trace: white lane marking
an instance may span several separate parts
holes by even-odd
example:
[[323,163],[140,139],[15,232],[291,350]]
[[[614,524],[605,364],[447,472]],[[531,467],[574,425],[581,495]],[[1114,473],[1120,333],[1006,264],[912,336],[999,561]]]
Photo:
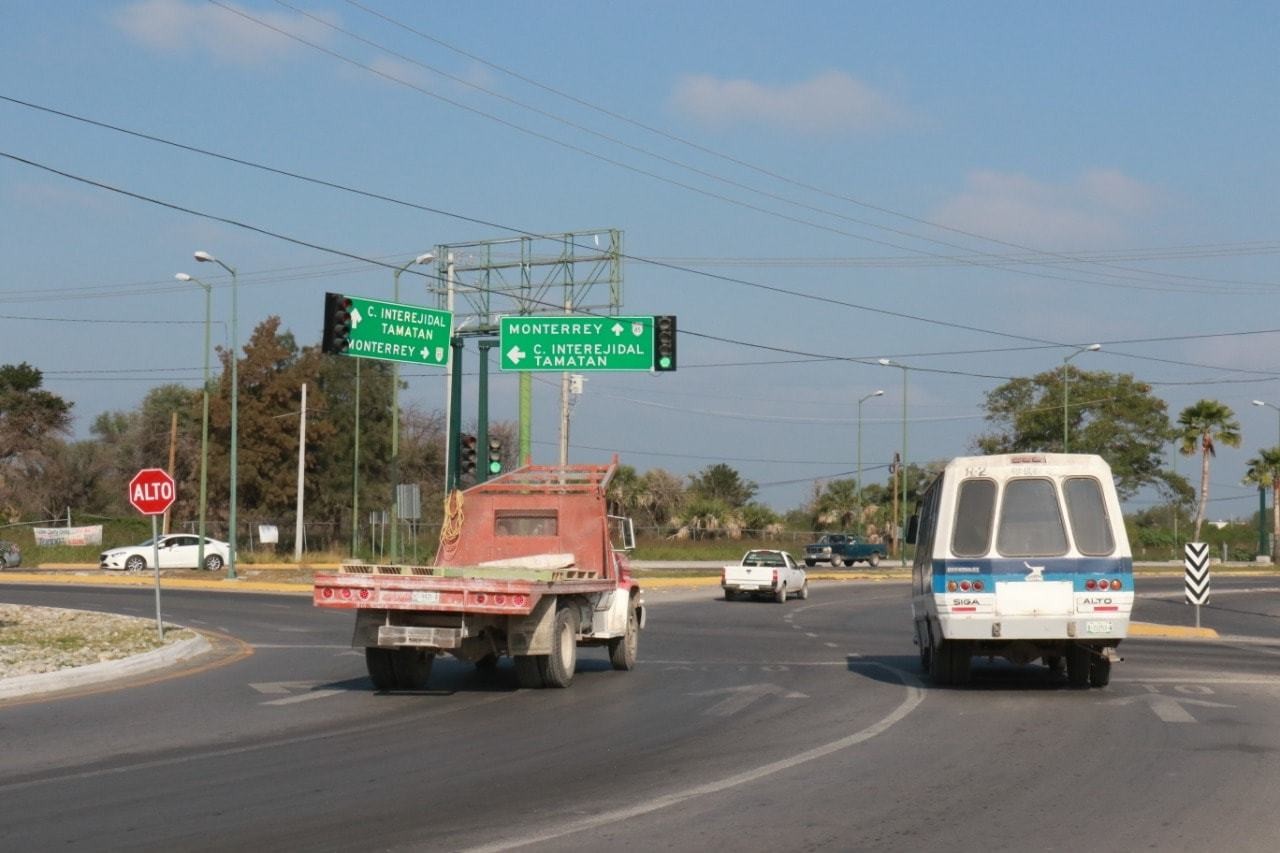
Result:
[[307,681],[280,681],[282,682],[250,683],[249,686],[260,693],[271,695],[287,695],[297,691],[305,691],[314,688],[319,682]]
[[267,705],[276,706],[293,704],[327,697],[343,693],[348,691],[336,689],[318,690],[285,698],[263,702],[262,705]]
[[1138,684],[1199,684],[1280,686],[1280,677],[1200,677],[1183,675],[1175,677],[1136,678],[1111,678],[1111,684],[1123,683]]
[[[763,667],[843,667],[848,665],[848,660],[836,661],[769,662],[719,661],[697,661],[685,660],[655,661],[644,659],[643,664],[650,665],[671,667],[698,668],[706,668],[714,666]],[[853,653],[847,653],[847,659],[854,659],[861,658],[861,654]]]
[[[1150,692],[1136,696],[1110,700],[1105,704],[1118,705],[1128,705],[1137,702],[1146,702],[1159,719],[1167,723],[1198,723],[1197,719],[1183,706],[1188,705],[1213,708],[1234,708],[1238,706],[1205,700],[1176,697],[1154,692]],[[1148,690],[1155,691],[1152,686]]]
[[704,711],[703,715],[722,716],[730,716],[744,709],[765,696],[774,695],[788,699],[809,698],[807,694],[790,690],[774,684],[753,684],[734,687],[717,689],[690,694],[694,696],[719,696],[728,694],[726,698]]
[[474,853],[493,853],[545,842],[645,815],[686,801],[693,798],[717,793],[754,782],[766,777],[819,759],[862,743],[883,733],[909,715],[924,699],[926,694],[920,681],[908,672],[877,663],[871,665],[886,670],[902,682],[906,691],[906,697],[892,712],[872,725],[846,736],[787,758],[765,764],[759,767],[702,784],[676,790],[633,805],[570,822],[542,833],[495,842],[470,849]]

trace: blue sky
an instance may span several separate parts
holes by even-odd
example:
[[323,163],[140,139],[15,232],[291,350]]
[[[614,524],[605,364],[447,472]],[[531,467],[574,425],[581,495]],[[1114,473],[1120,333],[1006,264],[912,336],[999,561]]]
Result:
[[[317,341],[325,290],[390,298],[391,271],[349,256],[400,264],[440,244],[616,227],[624,233],[624,314],[678,314],[681,369],[670,375],[592,373],[573,412],[572,461],[596,461],[617,450],[628,464],[686,474],[723,459],[761,486],[760,498],[781,511],[802,503],[818,481],[855,470],[858,397],[885,389],[862,406],[864,477],[877,479],[902,438],[902,372],[876,364],[885,356],[908,366],[908,459],[942,459],[971,451],[984,395],[1006,378],[1054,369],[1079,345],[1104,344],[1071,363],[1150,381],[1174,414],[1203,396],[1231,405],[1243,426],[1242,448],[1219,450],[1209,518],[1244,516],[1256,507],[1256,493],[1238,485],[1247,458],[1276,439],[1278,411],[1250,405],[1255,398],[1280,405],[1280,126],[1280,10],[1272,3],[1167,4],[489,3],[66,0],[6,8],[0,60],[0,363],[27,361],[45,372],[47,387],[75,403],[77,436],[103,411],[132,408],[155,383],[200,383],[203,293],[172,278],[183,271],[214,284],[215,344],[230,343],[230,282],[191,254],[203,248],[239,270],[239,338],[272,313],[305,344]],[[555,461],[559,385],[549,373],[534,384],[535,461]],[[308,183],[53,114],[50,110],[407,202],[405,206]],[[432,410],[444,402],[440,370],[407,371],[405,402]],[[515,379],[493,380],[495,415],[515,418]],[[401,301],[435,306],[420,277],[404,276]],[[205,216],[94,186],[91,181]]]

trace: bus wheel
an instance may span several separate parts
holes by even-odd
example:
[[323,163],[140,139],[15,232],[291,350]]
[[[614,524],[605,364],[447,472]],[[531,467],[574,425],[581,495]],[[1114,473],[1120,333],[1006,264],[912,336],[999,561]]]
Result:
[[1066,656],[1068,683],[1074,688],[1087,688],[1090,683],[1090,660],[1092,656],[1089,648],[1080,644],[1074,644],[1068,647]]
[[1106,687],[1109,683],[1111,672],[1111,660],[1103,655],[1091,655],[1091,661],[1089,669],[1089,682],[1092,687],[1099,688]]

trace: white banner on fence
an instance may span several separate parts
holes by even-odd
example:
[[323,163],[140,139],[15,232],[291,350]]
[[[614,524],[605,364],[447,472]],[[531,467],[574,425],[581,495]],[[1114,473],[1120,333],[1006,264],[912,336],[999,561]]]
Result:
[[259,533],[259,542],[262,544],[278,544],[279,540],[279,533],[276,525],[262,524],[258,527]]
[[101,546],[103,525],[92,525],[90,526],[46,528],[33,528],[35,543],[38,546],[66,545],[73,546]]

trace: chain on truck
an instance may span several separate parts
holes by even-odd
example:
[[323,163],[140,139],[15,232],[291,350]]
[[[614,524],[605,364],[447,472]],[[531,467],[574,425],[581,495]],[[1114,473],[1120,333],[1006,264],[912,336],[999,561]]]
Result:
[[521,687],[567,687],[573,679],[579,646],[604,646],[614,670],[630,670],[636,665],[639,634],[646,621],[641,589],[631,574],[627,552],[635,546],[631,519],[609,514],[606,493],[619,464],[616,456],[610,465],[526,466],[449,496],[438,550],[430,566],[343,564],[339,572],[316,575],[312,599],[317,607],[355,610],[354,648],[364,648],[368,672],[376,689],[421,689],[428,684],[435,656],[446,653],[481,668],[493,668],[501,656],[510,655]]

